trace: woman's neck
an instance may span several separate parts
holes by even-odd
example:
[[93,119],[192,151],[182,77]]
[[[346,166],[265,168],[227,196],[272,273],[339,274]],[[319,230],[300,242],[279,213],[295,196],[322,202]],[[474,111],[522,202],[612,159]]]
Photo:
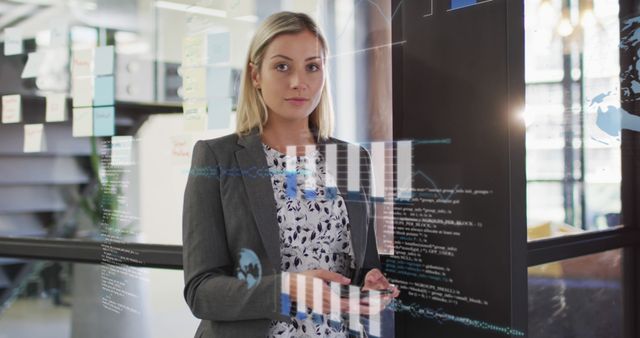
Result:
[[314,136],[308,126],[308,119],[289,123],[268,123],[263,127],[262,142],[279,152],[286,153],[287,146],[297,146],[297,155],[303,155],[305,150],[302,146],[315,144]]

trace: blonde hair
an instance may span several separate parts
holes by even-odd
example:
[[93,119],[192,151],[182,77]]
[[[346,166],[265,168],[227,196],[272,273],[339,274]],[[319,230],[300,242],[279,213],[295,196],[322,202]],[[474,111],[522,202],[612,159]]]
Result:
[[[257,30],[251,42],[247,58],[244,67],[240,88],[240,93],[237,106],[236,131],[237,135],[246,135],[257,126],[262,134],[264,124],[268,121],[268,110],[260,92],[252,83],[250,63],[256,66],[259,72],[261,68],[265,52],[270,43],[278,36],[284,34],[294,34],[309,31],[317,37],[322,46],[325,59],[328,54],[328,47],[325,39],[313,19],[304,13],[280,12],[268,17]],[[333,124],[333,109],[329,85],[328,73],[325,67],[325,82],[318,105],[311,114],[309,118],[309,127],[316,133],[318,138],[328,138],[332,132]]]

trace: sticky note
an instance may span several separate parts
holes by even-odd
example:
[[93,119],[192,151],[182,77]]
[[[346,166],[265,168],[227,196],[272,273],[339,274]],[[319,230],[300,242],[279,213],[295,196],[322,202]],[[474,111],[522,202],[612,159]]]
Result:
[[2,123],[17,123],[21,122],[22,118],[21,113],[21,95],[6,95],[2,97]]
[[115,97],[114,99],[115,84],[113,76],[102,76],[95,78],[94,86],[93,106],[107,106],[114,105]]
[[45,56],[45,52],[34,52],[28,54],[28,59],[26,64],[21,75],[21,78],[33,78],[38,76],[44,63],[43,62]]
[[175,135],[170,138],[171,142],[171,156],[173,164],[188,164],[191,158],[191,154],[192,140],[190,135]]
[[46,122],[59,122],[67,120],[66,99],[66,95],[63,93],[56,93],[54,94],[48,94],[46,97]]
[[89,107],[82,108],[73,108],[72,133],[73,137],[82,137],[93,136],[93,108]]
[[23,149],[25,153],[37,152],[41,152],[45,150],[44,128],[43,124],[24,124],[24,145]]
[[105,75],[112,75],[114,71],[114,46],[103,46],[95,49],[94,66],[94,75],[98,76]]
[[201,66],[204,64],[205,48],[205,38],[203,34],[196,34],[198,35],[188,36],[183,39],[182,54],[182,66],[185,67]]
[[207,68],[207,82],[206,86],[207,92],[207,97],[231,97],[231,67],[221,67],[211,66]]
[[23,53],[22,32],[19,28],[12,27],[4,29],[4,55],[17,55]]
[[183,86],[183,98],[188,99],[201,99],[205,98],[206,94],[206,69],[202,67],[196,68],[184,68],[182,72]]
[[111,166],[129,166],[133,164],[132,158],[133,142],[133,136],[113,136],[111,139]]
[[71,64],[72,75],[75,77],[85,77],[94,75],[92,71],[94,58],[94,50],[92,49],[73,50],[72,59],[72,66]]
[[113,106],[107,107],[97,107],[93,108],[93,136],[111,136],[115,135],[115,110]]
[[230,32],[222,32],[220,33],[212,33],[208,35],[207,40],[207,54],[208,64],[212,64],[227,63],[230,61]]
[[185,102],[183,105],[184,116],[183,114],[184,128],[187,131],[202,131],[206,129],[207,123],[207,108],[206,103],[202,102]]
[[73,107],[85,107],[92,106],[93,100],[93,88],[94,82],[92,77],[74,77],[72,85],[73,101]]
[[64,23],[60,22],[61,23],[55,23],[53,27],[50,31],[50,47],[62,47],[68,45],[69,32],[68,27]]
[[208,129],[226,129],[230,127],[231,117],[232,103],[231,98],[222,98],[210,97],[208,101]]

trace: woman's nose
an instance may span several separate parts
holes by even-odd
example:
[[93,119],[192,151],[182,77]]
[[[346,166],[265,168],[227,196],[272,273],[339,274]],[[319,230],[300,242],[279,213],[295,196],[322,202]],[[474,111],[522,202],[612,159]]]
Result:
[[290,85],[292,89],[300,90],[301,89],[306,89],[306,83],[305,85],[304,75],[297,71],[292,73],[290,80]]

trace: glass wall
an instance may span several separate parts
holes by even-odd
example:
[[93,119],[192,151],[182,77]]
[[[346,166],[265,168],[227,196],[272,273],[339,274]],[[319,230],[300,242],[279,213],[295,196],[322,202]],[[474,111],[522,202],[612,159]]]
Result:
[[[0,214],[0,235],[102,239],[115,235],[122,240],[148,243],[181,244],[182,197],[189,170],[192,147],[197,140],[217,137],[234,132],[236,108],[241,76],[251,37],[260,21],[276,11],[287,10],[307,13],[316,20],[327,37],[330,53],[327,57],[328,77],[336,113],[335,137],[356,142],[391,139],[390,63],[390,5],[357,8],[355,3],[347,1],[237,1],[211,0],[189,1],[124,1],[83,0],[45,3],[35,6],[2,2],[7,15],[15,15],[15,20],[0,24],[5,49],[0,61],[3,66],[0,93],[6,100],[5,108],[12,107],[12,100],[19,100],[20,113],[14,123],[3,122],[0,131],[7,138],[1,141],[0,156],[14,156],[1,161],[9,176],[1,180],[12,187],[1,187],[17,198],[0,203],[9,215]],[[47,218],[38,218],[34,213],[45,213]]]
[[626,90],[619,85],[620,25],[618,17],[618,0],[527,0],[525,19],[526,44],[525,49],[527,95],[524,117],[527,128],[527,209],[530,240],[586,231],[607,229],[621,225],[620,214],[621,207],[620,194],[621,175],[620,130],[628,127],[615,122],[615,116],[620,109],[620,92]]
[[535,338],[540,337],[550,338],[571,337],[598,338],[602,337],[613,338],[623,337],[623,292],[622,271],[622,260],[623,248],[536,266],[529,268],[529,337]]
[[0,317],[0,337],[134,337],[141,338],[148,337],[161,338],[193,336],[198,323],[184,303],[181,290],[183,285],[182,271],[146,268],[139,268],[101,264],[83,264],[53,261],[31,261],[3,259],[3,268],[12,267],[24,275],[9,298],[5,299]]

